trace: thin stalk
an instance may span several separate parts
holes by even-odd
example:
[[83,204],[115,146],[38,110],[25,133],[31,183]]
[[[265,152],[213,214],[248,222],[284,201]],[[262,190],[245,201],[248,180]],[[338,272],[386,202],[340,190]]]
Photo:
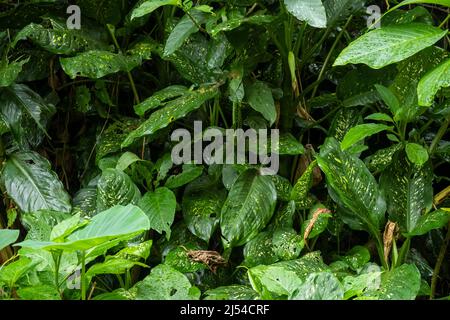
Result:
[[[127,74],[130,84],[134,97],[136,103],[139,104],[140,102],[139,94],[138,94],[135,83],[130,71],[127,71]],[[122,51],[120,45],[119,45],[114,33],[114,28],[113,28],[109,26],[107,28],[110,34],[114,44],[119,53],[123,52]]]
[[55,265],[55,284],[56,288],[58,291],[59,292],[60,285],[59,282],[59,272],[62,255],[63,254],[62,250],[58,250],[58,252],[54,253],[53,252],[53,257]]
[[446,237],[441,247],[437,261],[433,272],[431,284],[431,288],[430,299],[434,299],[436,292],[437,282],[441,267],[445,257],[450,240],[450,223],[449,223]]
[[317,84],[313,90],[311,98],[314,98],[317,92],[319,86],[323,78],[326,69],[330,61],[331,57],[339,42],[343,35],[353,18],[352,14],[347,20],[347,21],[343,28],[336,38],[332,46],[329,51],[327,56],[322,67],[318,77]]
[[439,143],[443,137],[446,133],[450,123],[450,117],[444,121],[444,122],[433,140],[429,150],[430,155],[434,154],[435,151]]
[[410,247],[411,243],[411,238],[409,237],[407,237],[401,248],[396,266],[398,266],[402,265],[405,261],[409,252]]
[[86,291],[87,291],[85,279],[86,268],[85,261],[85,251],[82,251],[81,254],[81,265],[82,269],[81,276],[81,298],[83,301],[86,300]]
[[439,26],[439,28],[441,28],[448,22],[450,18],[450,14],[447,15],[447,16]]

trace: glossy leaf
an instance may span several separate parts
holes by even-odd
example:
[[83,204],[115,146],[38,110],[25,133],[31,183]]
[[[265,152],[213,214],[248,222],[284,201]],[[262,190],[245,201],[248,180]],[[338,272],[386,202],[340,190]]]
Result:
[[448,31],[444,31],[438,28],[423,24],[404,24],[380,28],[372,31],[364,35],[353,42],[340,54],[334,64],[336,66],[346,65],[350,63],[354,64],[363,63],[375,69],[379,69],[390,64],[401,61],[434,44],[446,35]]
[[246,171],[240,175],[233,185],[229,193],[221,212],[220,223],[224,243],[226,247],[233,247],[243,245],[257,235],[258,232],[266,226],[273,214],[276,202],[276,190],[272,181],[269,177],[259,175],[257,171],[252,169]]
[[175,86],[170,86],[163,89],[155,93],[150,97],[134,107],[134,109],[137,115],[142,116],[148,111],[150,111],[158,107],[166,101],[171,99],[176,98],[188,93],[188,89],[184,86],[178,85],[173,85]]
[[18,230],[11,230],[3,229],[5,230],[0,230],[0,251],[4,248],[10,245],[16,241],[18,239],[20,231]]
[[174,220],[176,207],[176,199],[174,193],[169,189],[164,187],[156,189],[154,192],[149,192],[145,194],[139,202],[139,206],[145,213],[148,217],[150,222],[150,228],[160,233],[165,232],[166,234],[166,238],[169,239],[171,234],[171,226]]
[[431,231],[431,230],[438,229],[443,227],[447,224],[450,219],[450,212],[443,210],[437,210],[430,213],[423,215],[418,219],[416,224],[412,231],[408,233],[408,236],[418,236],[423,235]]
[[390,127],[382,124],[366,123],[368,124],[362,124],[351,128],[345,136],[341,143],[341,150],[345,150],[351,147],[362,140],[380,132],[392,129],[394,127]]
[[141,2],[138,4],[140,5],[133,9],[131,16],[131,20],[147,15],[151,13],[160,7],[168,5],[175,6],[180,4],[180,0],[146,0],[148,1]]
[[425,165],[419,168],[407,160],[403,153],[399,153],[393,162],[383,173],[380,179],[380,184],[386,199],[388,212],[390,219],[398,223],[402,232],[412,232],[421,216],[429,211],[432,207],[433,195],[432,183],[433,177],[430,165]]
[[276,109],[272,94],[270,88],[263,82],[258,81],[245,89],[246,93],[248,102],[251,107],[255,110],[262,114],[267,121],[272,125],[275,121],[277,117]]
[[144,136],[152,134],[166,127],[173,122],[184,117],[191,112],[200,107],[203,103],[212,98],[217,94],[217,89],[214,85],[210,87],[205,87],[192,92],[170,102],[162,109],[155,111],[148,120],[144,122],[141,126],[129,134],[122,144],[122,147],[126,147],[133,143],[137,139]]
[[435,96],[441,88],[445,88],[450,86],[450,59],[448,59],[442,63],[434,69],[426,74],[420,81],[418,85],[418,100],[420,106],[431,106],[433,102]]
[[328,272],[323,272],[321,273],[315,273],[308,276],[306,280],[297,290],[293,295],[291,299],[296,300],[342,300],[344,296],[344,290],[342,285],[336,277],[332,273]]
[[64,212],[71,212],[71,206],[70,198],[58,177],[51,169],[50,162],[38,154],[33,152],[19,152],[10,156],[5,165],[2,172],[1,179],[2,183],[5,187],[8,194],[23,212],[34,212],[45,209]]
[[283,0],[287,10],[298,19],[301,21],[305,21],[313,27],[320,28],[325,28],[327,25],[327,17],[326,12],[321,0]]
[[422,146],[418,144],[412,143],[408,143],[405,148],[405,150],[409,160],[410,161],[420,167],[421,166],[425,164],[428,160],[429,158],[428,151]]
[[341,150],[338,142],[332,138],[328,138],[321,149],[320,156],[317,157],[318,163],[323,172],[325,173],[330,194],[334,201],[348,209],[352,212],[352,216],[343,217],[344,221],[349,224],[353,228],[369,231],[372,235],[378,237],[378,231],[384,218],[386,205],[377,183],[375,179],[361,160],[356,157]]

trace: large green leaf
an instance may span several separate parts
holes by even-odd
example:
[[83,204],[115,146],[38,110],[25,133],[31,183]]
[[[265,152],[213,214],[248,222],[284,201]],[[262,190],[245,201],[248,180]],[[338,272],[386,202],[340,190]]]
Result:
[[339,22],[348,18],[348,17],[364,7],[366,0],[324,0],[323,4],[326,10],[327,16],[327,23],[328,27],[335,26]]
[[432,182],[433,176],[430,164],[419,167],[411,163],[405,156],[403,152],[398,153],[392,164],[384,171],[380,179],[380,185],[385,197],[390,220],[395,221],[398,223],[402,232],[412,232],[421,216],[429,211],[432,207],[433,195]]
[[155,93],[150,97],[134,107],[134,109],[137,115],[142,116],[148,111],[150,111],[158,107],[166,101],[174,98],[178,98],[188,92],[188,88],[184,86],[180,85],[173,85],[175,86],[170,86],[163,89]]
[[395,114],[394,120],[398,121],[400,120],[409,122],[415,120],[417,116],[425,112],[428,108],[419,107],[418,98],[418,85],[420,81],[427,73],[436,67],[449,56],[448,52],[440,48],[433,46],[422,51],[398,65],[399,72],[390,87],[391,90],[399,100],[401,107]]
[[151,273],[143,280],[137,283],[135,286],[137,293],[136,300],[198,300],[200,297],[200,290],[197,288],[192,286],[186,276],[167,265],[161,264],[152,269]]
[[107,50],[109,46],[97,39],[90,36],[87,32],[83,32],[83,30],[73,30],[58,28],[52,29],[46,28],[39,24],[31,23],[20,31],[16,36],[13,42],[14,47],[20,40],[30,39],[33,43],[50,52],[56,54],[62,54],[67,55],[88,50],[100,49],[101,50]]
[[5,283],[8,287],[13,288],[17,281],[21,279],[26,273],[36,266],[37,263],[26,257],[19,258],[20,259],[8,264],[0,269],[0,283]]
[[391,271],[384,272],[381,276],[381,284],[380,289],[373,293],[367,293],[368,295],[372,295],[382,300],[414,300],[419,292],[421,279],[420,273],[415,265],[405,264]]
[[107,51],[94,50],[85,52],[73,57],[64,58],[60,58],[61,65],[66,74],[67,74],[73,79],[80,76],[94,79],[98,79],[110,74],[116,73],[120,71],[128,72],[140,65],[142,61],[140,56],[125,55],[120,53],[114,53]]
[[445,36],[448,32],[435,27],[423,24],[414,23],[412,24],[405,24],[390,26],[373,30],[360,37],[349,45],[339,56],[333,65],[338,66],[345,65],[350,63],[354,64],[363,63],[375,69],[379,69],[383,67],[403,60],[432,45]]
[[56,111],[54,106],[45,102],[38,94],[25,85],[15,84],[9,87],[0,88],[0,110],[1,116],[9,128],[20,149],[27,149],[29,145],[36,146],[42,142],[44,134],[48,136],[46,129],[47,123]]
[[18,239],[20,231],[18,230],[8,230],[4,229],[6,230],[0,230],[0,251],[4,248],[15,242]]
[[216,95],[218,91],[216,86],[212,86],[208,87],[204,87],[183,96],[170,102],[163,108],[154,112],[147,121],[144,122],[140,127],[129,134],[122,144],[122,147],[126,147],[133,143],[137,139],[146,135],[150,135],[167,126],[177,120],[184,117],[191,112],[199,108],[202,104]]
[[443,210],[437,210],[432,212],[431,212],[421,216],[417,221],[412,231],[408,233],[408,236],[418,236],[423,235],[431,231],[431,230],[438,229],[443,227],[447,224],[450,219],[450,212]]
[[168,56],[172,54],[179,49],[190,35],[199,31],[198,26],[202,24],[206,21],[207,16],[208,15],[204,13],[197,10],[190,10],[190,12],[184,16],[180,20],[170,33],[165,45],[164,52],[163,51],[164,56]]
[[134,183],[129,176],[120,170],[110,168],[105,170],[104,170],[97,184],[97,211],[100,212],[115,206],[116,205],[120,205],[137,204],[141,198],[141,194],[138,188]]
[[345,136],[341,143],[341,150],[345,150],[351,147],[358,142],[375,134],[388,130],[393,129],[393,127],[387,126],[382,124],[368,123],[367,124],[363,124],[355,126],[356,127],[351,128]]
[[254,300],[259,296],[251,287],[243,285],[232,285],[230,286],[218,287],[207,291],[204,293],[206,297],[203,299],[208,300]]
[[344,296],[344,289],[342,285],[336,277],[332,273],[328,272],[322,272],[320,273],[314,273],[308,276],[306,280],[297,290],[293,295],[291,299],[296,300],[342,300]]
[[232,186],[221,212],[220,223],[224,243],[226,247],[236,247],[244,244],[254,237],[266,226],[273,214],[276,202],[276,190],[272,180],[267,176],[261,176],[257,170],[251,169],[242,173]]
[[245,88],[246,93],[248,102],[251,107],[255,110],[261,113],[267,121],[269,121],[270,125],[273,125],[277,117],[277,113],[271,90],[266,84],[260,81],[258,81],[253,84]]
[[83,228],[76,231],[66,238],[66,242],[35,241],[27,240],[16,245],[27,248],[51,250],[57,250],[59,249],[68,251],[85,250],[93,249],[93,252],[99,246],[112,243],[112,247],[118,243],[110,240],[120,240],[122,241],[131,239],[143,232],[150,229],[150,224],[149,220],[143,211],[137,207],[132,205],[126,206],[116,206],[100,213],[93,217],[88,225]]
[[285,5],[287,10],[298,19],[301,21],[305,21],[313,27],[320,28],[325,28],[327,25],[327,17],[326,12],[321,0],[284,0]]
[[58,177],[51,169],[51,165],[45,158],[34,152],[20,152],[12,154],[5,164],[2,172],[1,179],[2,183],[5,187],[8,194],[23,212],[34,212],[45,209],[64,212],[71,212],[71,207],[70,198]]
[[29,59],[26,59],[9,63],[6,59],[2,59],[1,61],[0,59],[0,87],[5,87],[9,86],[15,81],[22,70],[22,66],[27,63],[28,63]]
[[426,74],[420,81],[418,85],[418,100],[420,106],[431,106],[433,102],[435,96],[441,88],[450,87],[450,59],[448,59],[442,63],[434,69]]
[[218,226],[221,209],[226,197],[226,193],[224,189],[219,188],[213,179],[207,177],[203,177],[187,185],[184,193],[182,203],[184,221],[192,233],[202,239],[208,242],[216,228]]
[[288,261],[279,262],[271,265],[261,265],[248,270],[248,276],[253,289],[261,295],[262,299],[287,298],[297,291],[310,274],[327,270],[328,268],[323,262],[319,252],[313,252],[305,255],[299,259]]
[[403,1],[397,5],[391,8],[390,11],[392,11],[397,9],[400,7],[413,4],[425,3],[426,4],[436,4],[450,7],[450,0],[407,0]]
[[131,16],[132,20],[136,18],[138,18],[151,13],[160,7],[168,5],[175,6],[180,5],[182,1],[178,0],[146,0],[148,1],[141,2],[137,7],[133,9]]
[[379,238],[379,230],[383,221],[386,208],[385,202],[382,196],[375,179],[361,160],[355,156],[341,150],[338,142],[333,138],[328,138],[322,146],[320,154],[317,158],[320,167],[326,176],[329,192],[333,199],[342,206],[351,211],[351,216],[343,217],[344,221],[349,224],[352,228],[369,231],[375,237]]
[[166,234],[166,238],[169,239],[171,234],[171,226],[173,222],[175,217],[176,205],[176,198],[172,191],[167,188],[164,187],[156,189],[154,192],[149,192],[145,194],[142,198],[139,203],[139,207],[143,210],[148,217],[150,221],[150,228],[162,233],[163,230]]

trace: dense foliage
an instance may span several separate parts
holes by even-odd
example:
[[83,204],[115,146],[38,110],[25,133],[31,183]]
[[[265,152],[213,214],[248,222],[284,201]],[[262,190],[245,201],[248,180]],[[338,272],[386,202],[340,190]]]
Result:
[[[0,2],[0,141],[2,203],[0,213],[0,299],[418,299],[433,298],[448,299],[450,293],[449,232],[450,107],[449,0],[407,1],[323,0],[213,0],[197,1],[165,0],[58,0],[8,1]],[[194,131],[194,121],[201,121],[205,129],[280,129],[280,169],[277,175],[262,175],[259,164],[173,164],[171,132],[179,127]],[[76,21],[77,9],[66,11],[71,3],[81,8],[81,29],[69,28],[69,20]],[[384,15],[366,16],[376,4]]]

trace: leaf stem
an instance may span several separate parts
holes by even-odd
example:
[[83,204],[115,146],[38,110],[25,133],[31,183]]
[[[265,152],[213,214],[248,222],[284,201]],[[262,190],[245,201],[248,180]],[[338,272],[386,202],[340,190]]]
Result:
[[443,137],[445,135],[450,124],[450,117],[448,117],[444,122],[437,133],[430,147],[429,152],[430,155],[433,155],[439,143]]
[[449,223],[446,237],[441,247],[437,261],[433,272],[431,284],[431,288],[430,299],[434,299],[436,291],[437,282],[441,267],[445,257],[450,240],[450,223]]
[[85,279],[86,268],[85,263],[85,253],[84,249],[81,253],[81,265],[82,269],[81,276],[81,298],[83,301],[86,300],[86,291],[87,291]]

